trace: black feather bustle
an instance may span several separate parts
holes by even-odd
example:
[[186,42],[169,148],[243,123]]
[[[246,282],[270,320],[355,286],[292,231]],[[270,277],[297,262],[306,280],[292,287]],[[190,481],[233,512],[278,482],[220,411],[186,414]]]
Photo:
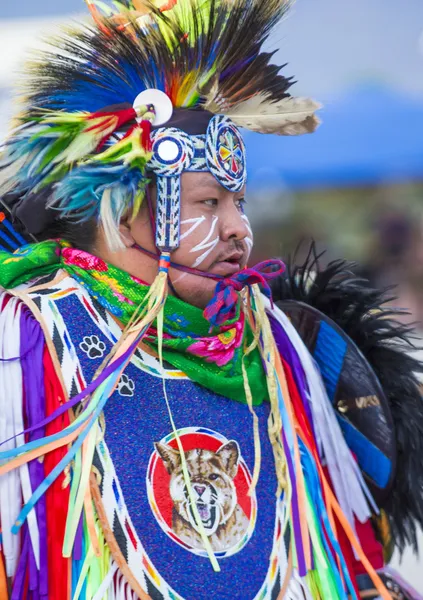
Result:
[[299,266],[295,266],[295,256],[287,262],[286,273],[274,281],[272,287],[274,301],[296,300],[310,305],[332,319],[357,344],[378,377],[389,402],[395,426],[398,455],[397,469],[392,491],[383,507],[389,518],[392,535],[397,548],[402,552],[406,545],[410,545],[417,551],[417,524],[423,529],[423,407],[422,390],[417,375],[423,372],[423,364],[410,355],[415,348],[412,342],[414,330],[412,326],[400,323],[397,318],[402,312],[385,305],[395,298],[387,296],[387,290],[381,291],[370,288],[366,281],[353,275],[354,264],[343,260],[332,261],[325,268],[320,265],[322,254],[318,255],[312,244],[304,263]]

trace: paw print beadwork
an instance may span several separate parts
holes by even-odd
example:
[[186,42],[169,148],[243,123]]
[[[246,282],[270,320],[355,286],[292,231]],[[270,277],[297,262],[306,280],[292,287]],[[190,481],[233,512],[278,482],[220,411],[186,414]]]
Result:
[[127,397],[133,397],[134,395],[135,385],[133,380],[128,377],[124,372],[119,381],[117,389],[118,393],[122,396]]
[[92,360],[100,358],[104,356],[106,349],[106,345],[95,335],[90,336],[85,336],[79,346],[84,353]]

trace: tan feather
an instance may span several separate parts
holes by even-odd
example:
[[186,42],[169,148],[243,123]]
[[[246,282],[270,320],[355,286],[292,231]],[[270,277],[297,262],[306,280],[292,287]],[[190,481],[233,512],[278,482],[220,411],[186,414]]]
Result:
[[281,135],[299,135],[313,132],[321,122],[314,113],[322,106],[311,99],[289,97],[273,103],[268,97],[262,94],[256,95],[224,113],[237,125],[261,133],[271,133]]
[[219,87],[219,82],[218,77],[215,76],[208,81],[207,84],[202,86],[199,91],[205,100],[204,109],[209,111],[213,113],[217,113],[221,112],[217,103],[216,104],[216,99],[218,95]]

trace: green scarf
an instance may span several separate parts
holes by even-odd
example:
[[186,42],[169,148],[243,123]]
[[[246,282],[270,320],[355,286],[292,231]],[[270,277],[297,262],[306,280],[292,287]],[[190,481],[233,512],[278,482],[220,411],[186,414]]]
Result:
[[[205,319],[201,310],[169,295],[164,307],[164,359],[173,366],[187,374],[192,380],[215,392],[237,401],[246,402],[242,372],[242,359],[244,346],[252,341],[252,333],[239,311],[237,317],[210,333],[210,325]],[[62,268],[83,285],[94,299],[126,325],[139,305],[145,300],[149,287],[136,278],[94,256],[71,247],[64,241],[47,241],[25,247],[12,254],[0,251],[0,286],[9,289],[43,275],[51,274]],[[265,377],[259,352],[257,349],[244,358],[254,404],[259,405],[268,397]],[[143,341],[157,351],[157,338],[153,329]]]

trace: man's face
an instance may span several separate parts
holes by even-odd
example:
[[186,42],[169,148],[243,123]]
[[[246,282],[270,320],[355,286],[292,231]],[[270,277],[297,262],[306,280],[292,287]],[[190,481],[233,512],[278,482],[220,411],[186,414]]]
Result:
[[[171,260],[178,264],[221,276],[230,276],[246,266],[253,242],[252,235],[248,219],[244,213],[244,189],[237,193],[232,193],[219,184],[211,173],[183,173],[181,179],[181,238],[180,247],[172,253]],[[176,292],[183,300],[203,309],[212,298],[217,282],[208,278],[187,273],[171,268],[169,274],[173,286]],[[154,251],[154,245],[151,231],[146,235],[147,220],[144,206],[140,215],[131,227],[132,236],[138,244],[149,250]],[[155,206],[155,192],[153,188],[152,199]]]

